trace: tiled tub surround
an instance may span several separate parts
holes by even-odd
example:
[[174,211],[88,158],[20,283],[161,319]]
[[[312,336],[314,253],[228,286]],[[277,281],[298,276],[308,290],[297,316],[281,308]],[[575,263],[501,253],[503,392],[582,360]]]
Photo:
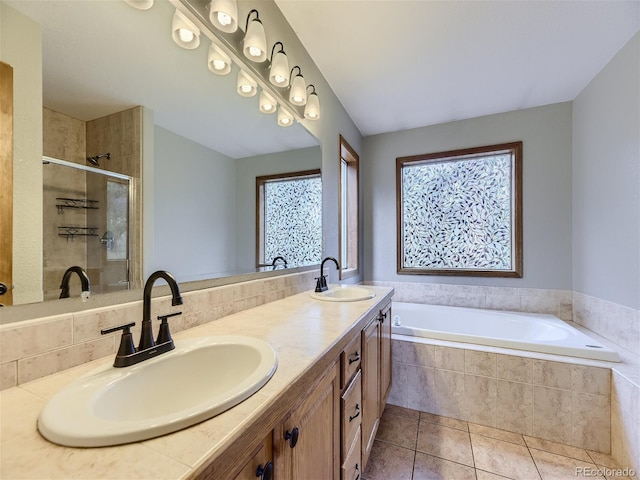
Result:
[[[142,316],[142,298],[140,301],[68,314],[54,316],[0,325],[0,388],[4,389],[40,378],[96,359],[116,354],[120,337],[116,334],[101,336],[99,330],[136,321],[136,325],[132,330],[134,338],[138,338]],[[172,308],[170,295],[152,300],[152,311],[156,314],[183,311],[182,316],[171,318],[171,332],[176,333],[218,319],[222,317],[305,291],[312,291],[316,270],[184,293],[182,306]]]
[[[332,364],[354,335],[362,329],[372,316],[391,297],[392,289],[376,288],[376,297],[370,300],[346,303],[323,302],[309,299],[307,283],[305,292],[224,317],[174,335],[176,342],[189,337],[225,334],[246,335],[267,340],[278,354],[278,367],[273,377],[262,389],[245,401],[224,413],[187,429],[146,441],[121,446],[85,449],[61,447],[44,440],[35,429],[37,416],[48,399],[71,381],[92,369],[113,362],[113,357],[101,359],[0,392],[0,470],[2,478],[57,479],[77,478],[90,479],[176,479],[193,478],[210,462],[226,461],[238,454],[238,449],[250,447],[245,442],[258,442],[290,411],[297,396],[311,386],[313,381]],[[215,314],[212,309],[201,315],[205,318]],[[185,298],[185,309],[194,300]],[[213,478],[218,478],[220,473],[213,469]]]

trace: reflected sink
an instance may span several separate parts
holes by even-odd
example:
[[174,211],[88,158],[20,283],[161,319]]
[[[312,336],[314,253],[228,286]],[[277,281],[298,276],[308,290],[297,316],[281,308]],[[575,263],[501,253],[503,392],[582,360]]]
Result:
[[375,293],[365,287],[350,285],[330,285],[328,290],[321,292],[313,292],[310,294],[311,298],[325,301],[340,302],[346,302],[370,299],[375,297]]
[[43,436],[54,443],[76,447],[96,447],[140,441],[175,431],[195,424],[221,413],[246,399],[265,385],[277,369],[276,353],[268,343],[255,338],[239,336],[213,336],[176,341],[176,348],[170,352],[127,368],[101,367],[74,381],[58,393],[45,405],[38,419],[38,429]]

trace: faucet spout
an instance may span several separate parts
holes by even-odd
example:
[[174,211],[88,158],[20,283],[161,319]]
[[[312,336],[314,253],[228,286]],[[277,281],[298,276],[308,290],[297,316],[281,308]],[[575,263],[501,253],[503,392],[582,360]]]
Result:
[[287,260],[282,256],[275,256],[273,260],[271,266],[275,268],[277,264],[278,260],[282,261],[284,268],[287,268]]
[[328,261],[333,261],[335,264],[337,269],[340,270],[339,262],[333,257],[327,257],[322,260],[320,268],[320,277],[317,278],[317,282],[315,292],[322,292],[328,290],[327,282],[326,281],[326,277],[324,274],[324,264]]
[[153,337],[151,315],[151,295],[153,286],[156,280],[163,278],[168,284],[172,293],[172,306],[183,305],[181,294],[175,277],[169,272],[161,270],[151,274],[145,283],[143,297],[143,309],[142,330],[139,344],[138,351],[150,348],[156,345]]
[[61,289],[60,299],[70,297],[70,280],[72,273],[76,273],[79,277],[81,282],[81,288],[83,293],[82,297],[84,298],[88,297],[88,292],[90,292],[90,281],[88,276],[85,270],[78,266],[72,266],[66,270],[63,276],[60,287]]

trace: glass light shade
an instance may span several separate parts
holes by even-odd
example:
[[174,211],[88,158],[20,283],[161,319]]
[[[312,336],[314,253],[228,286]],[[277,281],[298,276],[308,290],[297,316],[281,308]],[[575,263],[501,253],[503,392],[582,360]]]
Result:
[[238,22],[237,5],[236,0],[213,0],[209,7],[209,16],[210,20],[215,27],[221,31],[228,33],[232,33],[236,31],[238,27]]
[[266,49],[266,37],[264,27],[259,19],[250,20],[243,42],[243,52],[246,58],[257,63],[264,62],[267,56]]
[[291,114],[281,106],[278,109],[277,122],[279,126],[286,127],[291,126],[293,123],[293,115]]
[[154,0],[125,0],[126,3],[135,8],[141,10],[145,10],[149,9],[153,6]]
[[244,72],[245,71],[240,70],[238,74],[237,85],[237,93],[244,97],[250,97],[254,96],[257,92],[257,82]]
[[198,47],[200,43],[200,30],[183,14],[177,10],[174,13],[172,24],[172,37],[175,43],[186,49],[194,49]]
[[276,52],[273,57],[271,66],[269,72],[269,77],[270,83],[276,86],[285,88],[289,86],[289,74],[290,74],[288,58],[284,52]]
[[277,103],[273,97],[268,93],[264,90],[262,90],[260,95],[259,104],[259,108],[262,113],[269,114],[276,113]]
[[208,67],[211,72],[218,75],[227,75],[231,70],[231,61],[230,57],[223,52],[219,47],[212,43],[210,46],[208,54]]
[[305,106],[304,113],[305,118],[312,120],[318,120],[320,116],[320,112],[319,99],[316,93],[313,92],[308,96],[307,103]]
[[292,80],[290,92],[289,99],[293,104],[301,106],[306,104],[307,100],[306,84],[302,75],[298,74]]

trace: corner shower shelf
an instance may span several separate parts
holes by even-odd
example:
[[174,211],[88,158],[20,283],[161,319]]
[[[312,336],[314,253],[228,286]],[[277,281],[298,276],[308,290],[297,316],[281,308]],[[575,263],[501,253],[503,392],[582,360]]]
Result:
[[99,209],[97,200],[70,198],[56,197],[56,200],[60,201],[61,203],[56,204],[57,209],[59,214],[63,214],[65,208],[82,209]]
[[97,237],[99,235],[97,233],[98,227],[91,227],[69,226],[58,226],[59,231],[58,236],[65,237],[69,240],[73,241],[76,236],[85,236],[83,237],[93,236]]

